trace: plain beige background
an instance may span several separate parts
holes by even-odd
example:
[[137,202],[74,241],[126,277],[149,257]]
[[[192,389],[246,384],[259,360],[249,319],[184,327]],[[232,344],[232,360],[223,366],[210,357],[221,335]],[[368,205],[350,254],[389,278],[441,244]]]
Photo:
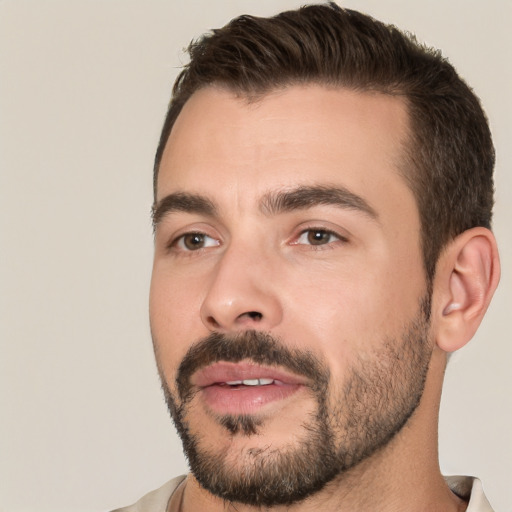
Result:
[[[172,83],[183,57],[180,50],[194,37],[244,12],[267,15],[299,4],[301,0],[188,0],[5,0],[0,2],[0,291],[0,512],[103,511],[132,502],[186,468],[180,445],[166,411],[154,367],[147,317],[147,301],[152,252],[150,216],[152,160]],[[511,511],[512,457],[511,341],[512,287],[512,172],[512,63],[512,2],[504,0],[469,1],[349,0],[344,5],[363,10],[417,34],[419,38],[441,48],[481,97],[490,118],[498,153],[495,232],[501,247],[503,274],[501,285],[481,330],[468,347],[453,357],[449,367],[442,407],[440,447],[443,472],[479,475],[497,512]]]

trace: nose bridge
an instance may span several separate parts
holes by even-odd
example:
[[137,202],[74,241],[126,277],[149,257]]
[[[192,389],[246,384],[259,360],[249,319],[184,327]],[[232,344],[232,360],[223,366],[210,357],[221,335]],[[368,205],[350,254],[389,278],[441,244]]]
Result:
[[211,330],[228,332],[249,329],[269,330],[280,322],[282,315],[282,308],[275,289],[274,268],[271,255],[260,245],[248,240],[237,240],[233,239],[226,248],[217,263],[208,286],[207,292],[201,308],[201,315],[203,323]]

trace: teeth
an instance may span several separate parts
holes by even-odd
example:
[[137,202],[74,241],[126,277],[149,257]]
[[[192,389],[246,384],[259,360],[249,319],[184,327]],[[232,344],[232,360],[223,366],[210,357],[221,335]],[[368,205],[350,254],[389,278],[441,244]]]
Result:
[[243,380],[243,384],[247,386],[256,386],[260,385],[260,380],[258,379],[245,379],[247,380]]
[[271,384],[275,381],[272,379],[267,378],[264,378],[260,379],[247,379],[243,380],[231,381],[226,382],[226,384],[231,386],[242,385],[250,386],[267,385]]

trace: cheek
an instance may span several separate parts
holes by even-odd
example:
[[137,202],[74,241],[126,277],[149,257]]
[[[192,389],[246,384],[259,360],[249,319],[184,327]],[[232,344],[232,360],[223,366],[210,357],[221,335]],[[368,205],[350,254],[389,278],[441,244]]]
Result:
[[183,282],[171,273],[155,264],[151,282],[149,307],[151,331],[160,367],[168,377],[176,369],[191,344],[196,341],[205,334],[200,318],[201,293],[195,284],[193,279]]
[[392,265],[364,265],[362,269],[356,264],[332,269],[327,272],[308,272],[295,284],[300,284],[300,292],[293,297],[288,297],[289,310],[296,335],[304,346],[310,345],[311,349],[321,355],[334,370],[342,372],[355,358],[373,350],[382,344],[385,338],[394,337],[403,329],[404,324],[416,314],[419,299],[422,295],[423,281],[416,276],[403,274]]

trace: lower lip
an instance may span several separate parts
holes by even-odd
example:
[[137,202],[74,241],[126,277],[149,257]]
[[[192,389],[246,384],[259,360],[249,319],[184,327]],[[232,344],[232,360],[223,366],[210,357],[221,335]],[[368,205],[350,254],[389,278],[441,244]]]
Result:
[[261,386],[243,386],[213,385],[202,388],[201,395],[208,408],[219,414],[249,414],[257,412],[265,405],[283,400],[295,394],[302,386],[297,384],[288,384],[280,383]]

